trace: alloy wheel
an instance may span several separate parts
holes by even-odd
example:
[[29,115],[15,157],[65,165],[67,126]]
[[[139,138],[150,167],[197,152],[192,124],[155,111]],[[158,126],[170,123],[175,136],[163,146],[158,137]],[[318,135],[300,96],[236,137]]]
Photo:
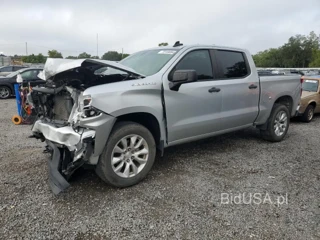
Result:
[[147,162],[149,155],[149,146],[144,138],[136,134],[132,134],[124,137],[116,144],[112,152],[111,161],[113,171],[119,176],[125,178],[130,178],[135,176],[140,173],[145,166]]
[[0,87],[0,98],[4,98],[2,99],[7,98],[8,98],[10,94],[10,92],[7,88],[3,87]]
[[288,117],[286,112],[284,111],[279,111],[276,116],[275,118],[274,127],[275,134],[278,136],[282,136],[285,132],[287,128],[288,124]]
[[309,112],[308,110],[308,120],[311,121],[313,117],[314,113],[314,109],[313,108],[310,108]]

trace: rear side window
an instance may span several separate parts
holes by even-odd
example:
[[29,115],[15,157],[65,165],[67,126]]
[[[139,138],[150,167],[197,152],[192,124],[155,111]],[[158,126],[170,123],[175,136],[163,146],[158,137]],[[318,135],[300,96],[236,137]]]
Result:
[[183,58],[176,66],[174,70],[194,70],[196,71],[198,76],[198,80],[208,80],[213,79],[213,74],[211,60],[210,55],[208,50],[196,50],[186,54]]
[[16,71],[21,69],[25,67],[15,66],[13,68],[13,71]]
[[12,71],[12,67],[4,67],[0,69],[0,72],[11,72]]
[[247,76],[249,72],[244,55],[240,52],[230,51],[221,50],[217,50],[216,52],[215,50],[216,59],[218,64],[219,72],[219,79],[240,78]]

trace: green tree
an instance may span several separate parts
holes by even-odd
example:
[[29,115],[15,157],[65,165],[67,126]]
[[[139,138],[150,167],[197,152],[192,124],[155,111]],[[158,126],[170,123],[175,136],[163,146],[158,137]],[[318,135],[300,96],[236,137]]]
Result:
[[45,63],[46,59],[48,58],[44,56],[40,53],[41,54],[36,55],[32,54],[27,56],[22,56],[22,61],[26,63]]
[[318,50],[314,50],[312,56],[312,60],[310,64],[309,63],[309,67],[320,67],[320,49]]
[[51,58],[63,58],[62,54],[56,50],[49,50],[48,53],[48,57]]
[[118,51],[110,51],[106,52],[104,55],[103,53],[102,59],[105,60],[116,61],[120,61],[122,58],[122,54],[117,52]]
[[78,59],[86,59],[91,57],[91,55],[86,53],[87,52],[82,52],[84,53],[79,54]]
[[121,60],[131,55],[129,54],[124,53],[123,55],[122,53]]
[[158,46],[168,46],[168,43],[166,42],[161,42],[163,43],[159,43]]
[[278,48],[274,48],[270,49],[260,52],[253,56],[254,61],[258,67],[284,67],[288,68],[295,67],[308,67],[317,57],[317,50],[319,50],[319,37],[312,31],[308,36],[300,35],[296,35],[289,38],[287,43],[282,46]]
[[45,63],[45,62],[47,58],[40,53],[36,56],[37,63]]
[[70,56],[66,57],[66,59],[78,59],[78,57],[74,56]]

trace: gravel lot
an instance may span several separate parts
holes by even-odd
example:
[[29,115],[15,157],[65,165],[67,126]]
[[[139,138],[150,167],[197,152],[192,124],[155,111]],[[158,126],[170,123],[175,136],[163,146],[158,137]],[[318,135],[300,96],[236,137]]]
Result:
[[[271,144],[260,139],[258,131],[254,128],[198,142],[183,145],[168,149],[163,158],[158,157],[153,170],[143,182],[133,187],[125,189],[115,189],[102,182],[93,171],[87,170],[80,171],[72,178],[72,186],[64,193],[54,197],[49,188],[46,159],[49,155],[42,153],[45,143],[27,138],[30,134],[30,126],[16,126],[11,123],[11,117],[16,112],[15,99],[0,101],[0,147],[0,239],[160,239],[280,239],[320,239],[320,149],[319,145],[320,131],[320,117],[316,117],[312,123],[306,124],[295,121],[291,124],[287,137],[284,142]],[[221,193],[237,194],[242,193],[262,193],[262,201],[268,195],[273,202],[277,196],[288,196],[288,203],[279,205],[264,201],[260,204],[221,204]]]

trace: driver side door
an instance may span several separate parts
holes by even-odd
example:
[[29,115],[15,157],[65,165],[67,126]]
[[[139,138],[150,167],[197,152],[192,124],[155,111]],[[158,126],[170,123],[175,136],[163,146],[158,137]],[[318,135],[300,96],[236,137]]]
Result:
[[[168,139],[169,145],[171,145],[194,139],[194,140],[202,138],[215,132],[219,131],[220,125],[219,121],[220,117],[222,97],[219,89],[215,88],[215,74],[212,67],[211,54],[209,49],[198,49],[187,52],[184,56],[177,60],[177,62],[168,75],[168,80],[164,81],[164,95],[168,133]],[[198,78],[196,82],[182,84],[177,91],[170,89],[166,83],[172,76],[175,70],[196,70]]]

